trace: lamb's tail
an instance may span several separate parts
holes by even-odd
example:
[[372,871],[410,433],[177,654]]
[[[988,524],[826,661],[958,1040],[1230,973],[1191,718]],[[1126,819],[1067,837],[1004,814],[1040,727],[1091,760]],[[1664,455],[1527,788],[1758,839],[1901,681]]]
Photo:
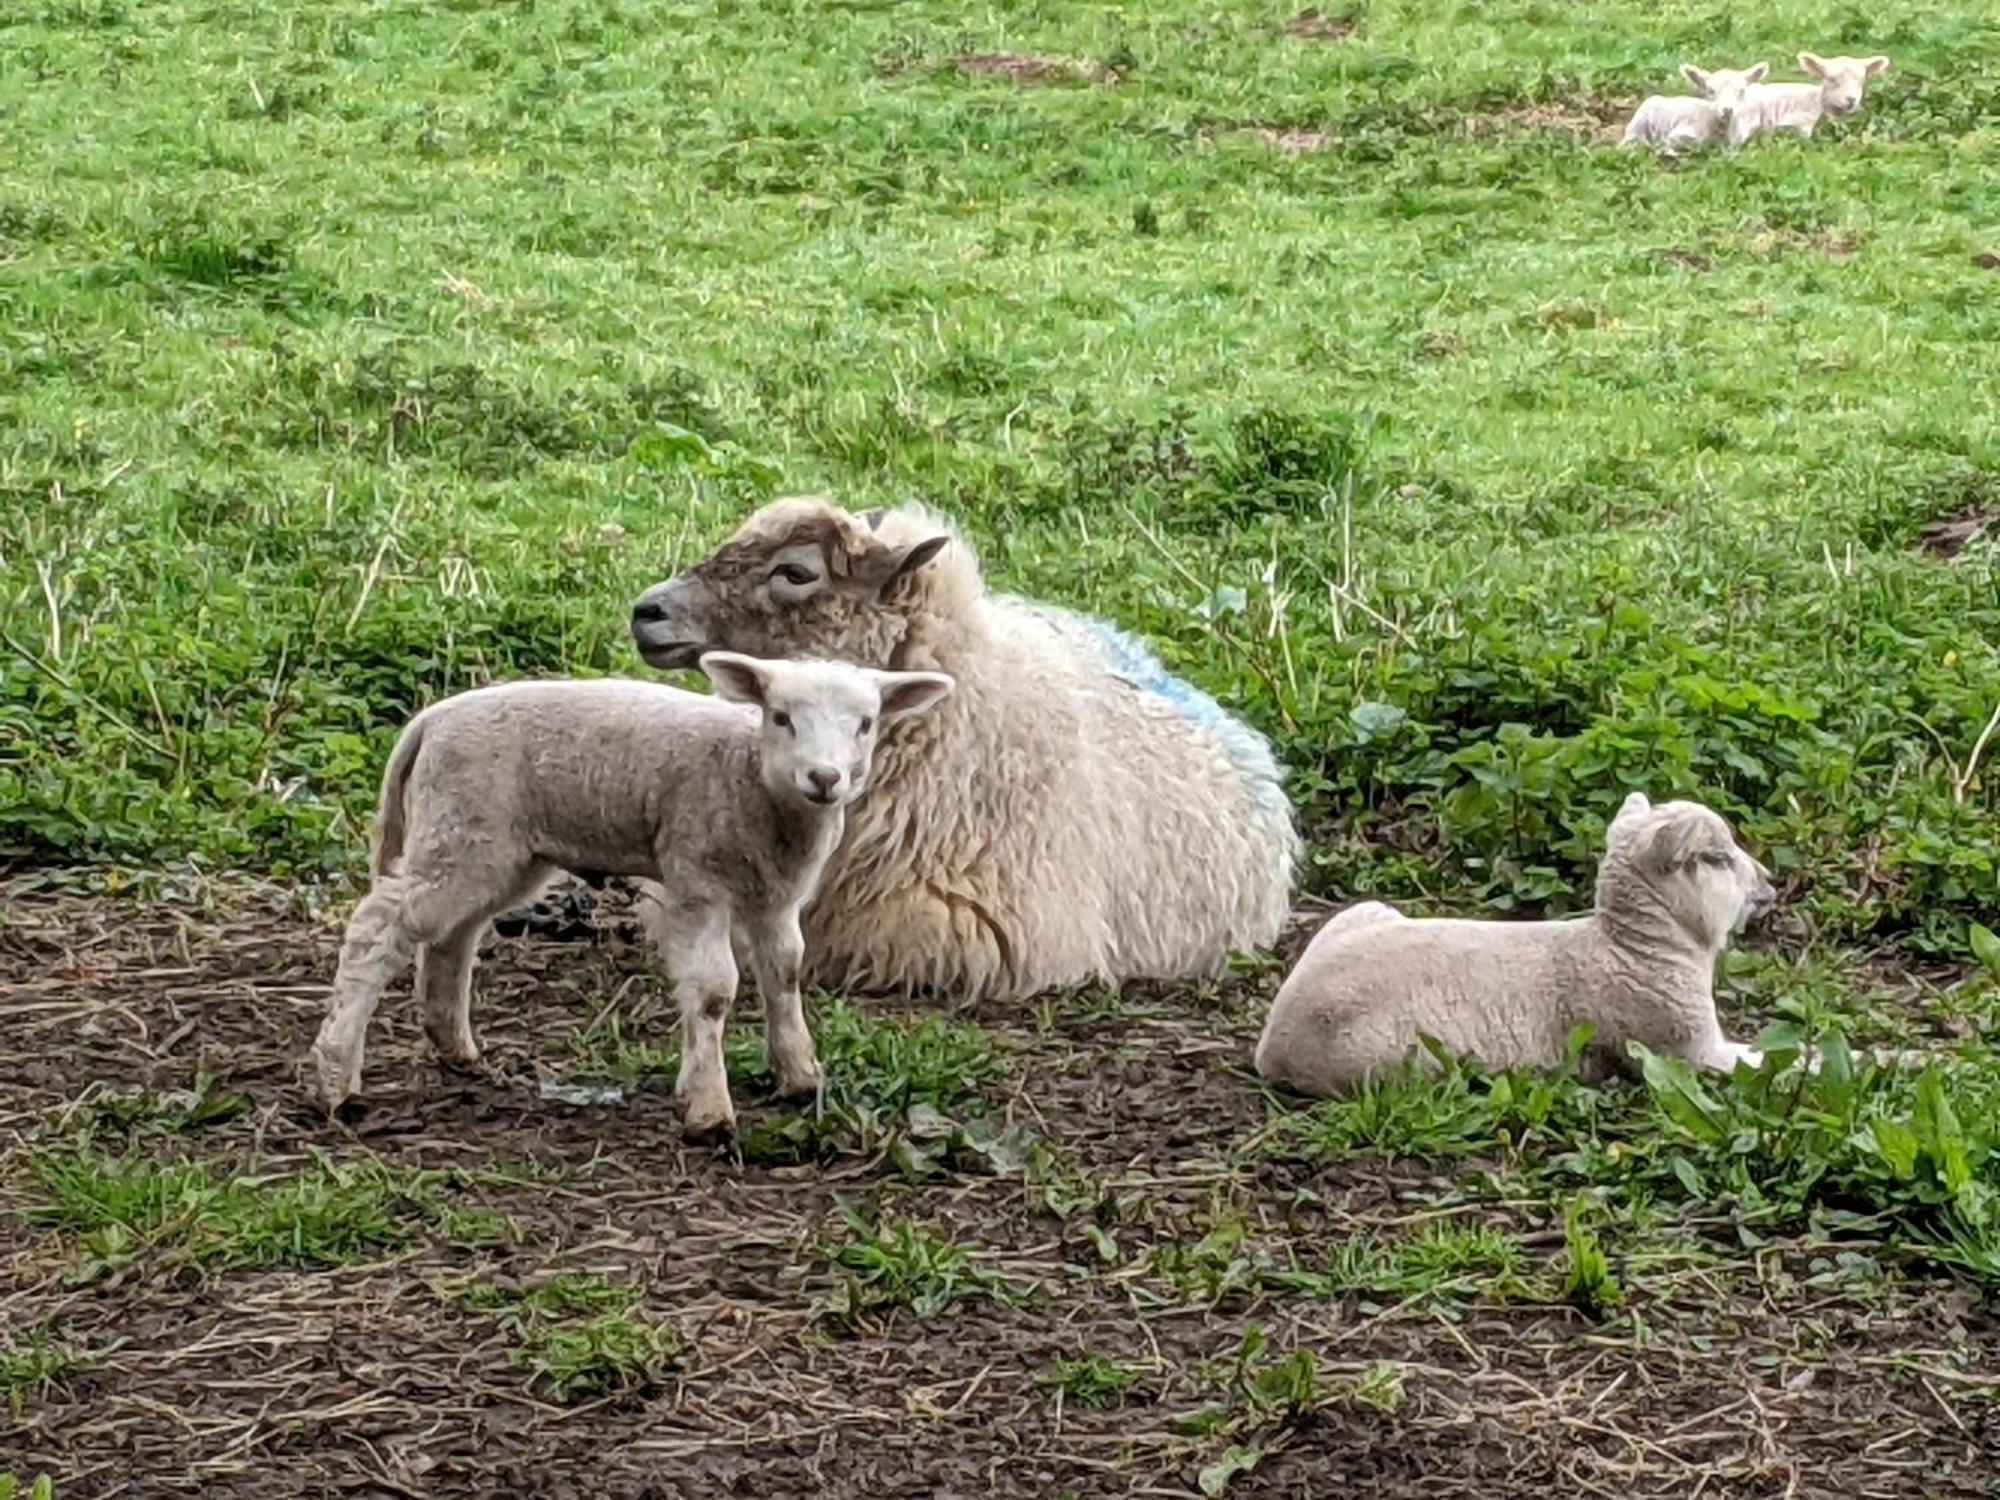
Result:
[[391,867],[403,854],[406,829],[405,796],[409,777],[422,744],[425,717],[420,714],[404,731],[393,750],[383,776],[371,857],[372,873],[378,878],[388,873]]

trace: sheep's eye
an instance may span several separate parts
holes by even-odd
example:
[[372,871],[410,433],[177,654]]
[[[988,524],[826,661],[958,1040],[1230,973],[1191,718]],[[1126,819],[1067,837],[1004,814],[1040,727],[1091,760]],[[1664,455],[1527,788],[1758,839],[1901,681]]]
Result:
[[789,714],[779,710],[772,715],[773,722],[778,728],[790,729],[793,723]]
[[866,734],[872,730],[874,723],[873,717],[862,717],[859,726],[859,733]]
[[776,566],[769,576],[775,579],[779,579],[796,586],[803,586],[816,581],[817,575],[809,569],[799,565],[787,563]]
[[1728,867],[1732,862],[1732,858],[1729,852],[1721,850],[1707,850],[1700,855],[1702,862],[1715,867]]

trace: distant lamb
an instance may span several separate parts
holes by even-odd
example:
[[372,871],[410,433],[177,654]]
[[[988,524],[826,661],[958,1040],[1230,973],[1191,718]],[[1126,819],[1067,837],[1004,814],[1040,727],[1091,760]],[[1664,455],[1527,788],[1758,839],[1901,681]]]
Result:
[[684,1031],[678,1089],[690,1137],[729,1131],[735,1122],[720,1042],[739,979],[735,952],[747,958],[766,1005],[766,1044],[781,1095],[813,1094],[822,1077],[800,1003],[801,909],[811,900],[852,805],[867,787],[878,736],[891,725],[929,711],[952,690],[942,674],[880,672],[825,662],[782,662],[714,652],[699,659],[719,697],[634,681],[523,682],[477,689],[434,704],[414,717],[392,753],[382,785],[371,890],[352,915],[314,1057],[321,1095],[330,1110],[359,1091],[365,1032],[383,989],[415,956],[426,1030],[441,1055],[464,1064],[478,1059],[469,1013],[471,976],[480,938],[491,918],[528,898],[557,869],[646,877],[652,883],[648,925],[673,978]]
[[1594,1070],[1625,1065],[1628,1040],[1718,1071],[1762,1061],[1756,1050],[1725,1038],[1713,1002],[1711,974],[1732,933],[1776,899],[1765,869],[1737,846],[1726,821],[1702,805],[1679,800],[1655,807],[1636,792],[1627,798],[1609,830],[1592,916],[1562,921],[1508,922],[1408,918],[1380,902],[1367,902],[1340,913],[1317,934],[1277,995],[1254,1058],[1262,1077],[1313,1095],[1335,1095],[1400,1068],[1424,1035],[1494,1068],[1557,1065],[1575,1026],[1589,1021],[1595,1028],[1587,1059]]
[[1729,144],[1738,147],[1760,133],[1791,130],[1810,138],[1824,113],[1843,118],[1861,108],[1866,79],[1888,68],[1889,57],[1881,55],[1860,59],[1843,56],[1824,58],[1807,51],[1798,55],[1799,66],[1818,80],[1814,83],[1759,84],[1745,90],[1729,124]]
[[1680,71],[1700,97],[1652,95],[1645,99],[1635,112],[1624,134],[1622,145],[1649,144],[1670,155],[1685,149],[1713,144],[1724,140],[1732,116],[1747,88],[1767,77],[1768,65],[1761,62],[1747,70],[1704,70],[1692,64],[1683,64]]
[[936,715],[883,738],[877,792],[856,811],[806,921],[808,976],[842,990],[1013,998],[1084,980],[1212,975],[1232,952],[1271,944],[1285,921],[1298,843],[1276,765],[1264,739],[1194,688],[1170,675],[1147,647],[1098,620],[1017,598],[988,595],[971,547],[916,506],[858,517],[819,497],[772,502],[709,556],[645,592],[634,609],[633,635],[654,667],[680,668],[715,646],[767,654],[836,656],[884,667],[937,669],[953,675],[958,689]]

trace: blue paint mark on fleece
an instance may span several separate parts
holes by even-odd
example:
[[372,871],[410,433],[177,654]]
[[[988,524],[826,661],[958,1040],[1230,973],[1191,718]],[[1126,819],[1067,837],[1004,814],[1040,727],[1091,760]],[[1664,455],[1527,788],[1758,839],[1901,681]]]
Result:
[[1289,820],[1290,810],[1282,789],[1281,772],[1265,738],[1195,686],[1173,675],[1149,646],[1137,638],[1096,617],[1038,603],[1037,608],[1059,624],[1065,622],[1080,626],[1103,648],[1114,671],[1137,688],[1163,700],[1184,717],[1210,731],[1251,788],[1253,800],[1261,810]]

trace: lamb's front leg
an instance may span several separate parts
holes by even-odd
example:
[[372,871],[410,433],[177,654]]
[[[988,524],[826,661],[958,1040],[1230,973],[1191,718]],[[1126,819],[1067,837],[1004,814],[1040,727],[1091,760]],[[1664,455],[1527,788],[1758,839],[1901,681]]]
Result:
[[731,950],[728,907],[720,902],[710,905],[680,901],[658,912],[651,923],[666,966],[675,979],[675,995],[682,1021],[683,1051],[675,1092],[684,1109],[684,1128],[688,1137],[698,1140],[734,1132],[735,1120],[722,1048],[727,1019],[738,985],[738,970]]
[[804,949],[796,910],[788,910],[777,917],[754,924],[750,930],[748,955],[764,1004],[766,1054],[775,1076],[779,1096],[793,1098],[817,1094],[824,1078],[804,1016],[800,980]]

